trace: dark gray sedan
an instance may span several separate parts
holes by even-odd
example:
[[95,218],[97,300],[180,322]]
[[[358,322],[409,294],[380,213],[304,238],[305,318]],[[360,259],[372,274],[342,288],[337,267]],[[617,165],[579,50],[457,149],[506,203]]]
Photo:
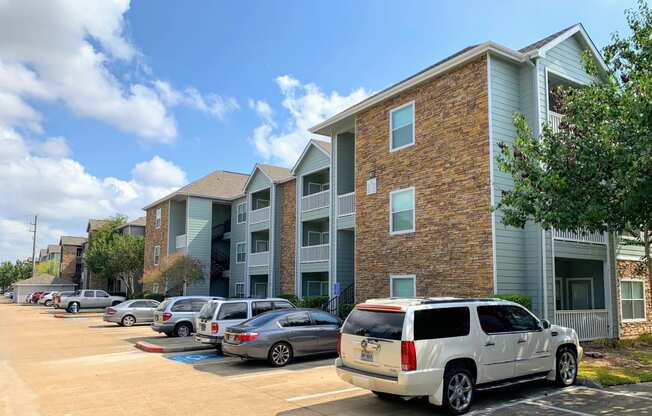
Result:
[[222,343],[223,355],[240,357],[244,359],[268,360],[271,365],[278,367],[284,366],[297,357],[319,354],[336,353],[337,343],[337,338],[341,324],[339,319],[321,310],[305,309],[271,311],[255,317],[238,325],[226,329]]
[[123,326],[129,327],[137,323],[148,323],[153,321],[154,313],[160,302],[149,299],[137,299],[135,300],[129,300],[114,306],[106,308],[103,320],[107,322],[113,322]]

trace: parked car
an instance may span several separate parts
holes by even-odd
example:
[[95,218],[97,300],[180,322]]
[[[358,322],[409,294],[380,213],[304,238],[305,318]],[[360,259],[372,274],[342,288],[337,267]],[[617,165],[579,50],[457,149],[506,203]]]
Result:
[[335,361],[336,372],[341,379],[380,395],[409,397],[427,396],[434,405],[442,405],[452,414],[465,414],[471,407],[475,392],[532,380],[549,379],[561,386],[571,386],[576,380],[578,364],[583,352],[574,329],[551,325],[548,321],[539,319],[526,309],[515,303],[493,299],[430,298],[426,299],[386,299],[370,300],[355,307],[344,323],[338,344],[339,358]]
[[147,299],[136,299],[126,301],[114,306],[107,308],[103,317],[103,321],[116,323],[121,326],[130,327],[137,323],[146,323],[153,322],[154,312],[160,303],[158,301]]
[[195,319],[207,301],[215,299],[224,299],[224,298],[205,296],[180,296],[176,297],[167,298],[159,305],[154,314],[154,321],[151,325],[152,330],[159,333],[163,333],[168,336],[181,337],[190,336],[195,330]]
[[196,331],[195,340],[202,343],[213,345],[220,350],[224,331],[227,326],[235,326],[255,316],[272,310],[287,309],[294,309],[295,307],[292,303],[285,299],[279,298],[270,298],[262,299],[224,299],[208,301],[203,307],[196,319],[195,325]]
[[63,291],[59,292],[56,292],[53,297],[53,299],[52,306],[57,309],[63,307],[61,303],[62,298],[67,297],[76,292],[73,291]]
[[4,297],[5,297],[12,300],[14,299],[14,292],[12,291],[8,291],[3,293]]
[[44,292],[40,291],[35,291],[37,292],[32,292],[31,297],[30,297],[28,302],[32,304],[36,304],[38,301],[38,300],[40,297]]
[[319,354],[336,353],[338,336],[341,324],[339,319],[323,311],[314,309],[299,309],[291,310],[287,309],[267,312],[235,326],[226,328],[222,345],[223,355],[234,356],[246,359],[267,360],[272,366],[279,367],[285,366],[297,357]]
[[119,296],[111,296],[103,290],[89,290],[76,291],[67,296],[62,296],[59,301],[59,304],[66,308],[68,312],[77,313],[80,309],[89,308],[104,308],[109,306],[113,306],[125,301],[125,297]]
[[[43,292],[39,297],[37,301],[37,303],[42,305],[49,306],[50,306],[53,292]],[[49,301],[49,305],[45,303]]]

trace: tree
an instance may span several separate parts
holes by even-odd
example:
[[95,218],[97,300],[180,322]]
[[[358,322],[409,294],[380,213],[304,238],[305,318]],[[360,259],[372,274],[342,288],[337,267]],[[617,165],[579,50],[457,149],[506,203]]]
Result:
[[144,238],[130,235],[116,235],[107,246],[107,269],[112,271],[117,278],[122,281],[127,290],[128,297],[132,297],[134,293],[137,280],[143,274],[144,252]]
[[12,284],[15,280],[15,272],[14,265],[8,261],[4,261],[0,266],[0,288],[4,289]]
[[118,229],[127,219],[123,216],[118,215],[114,217],[106,219],[104,224],[97,230],[93,231],[88,242],[88,247],[85,254],[85,263],[88,270],[92,273],[106,280],[113,278],[115,271],[109,268],[109,255],[111,243],[114,238],[120,234]]
[[166,257],[162,259],[159,268],[150,269],[145,274],[143,278],[143,283],[150,285],[156,284],[165,288],[166,293],[170,292],[183,293],[184,288],[191,284],[204,280],[204,266],[200,260],[187,254],[178,253]]
[[495,208],[502,210],[504,224],[523,228],[528,220],[533,220],[545,229],[578,230],[589,232],[606,232],[625,233],[636,237],[633,243],[644,246],[643,268],[647,266],[648,277],[652,280],[652,259],[650,254],[652,235],[652,13],[645,2],[640,0],[637,10],[627,10],[626,15],[631,33],[627,36],[613,35],[611,43],[603,51],[607,71],[601,70],[587,52],[584,59],[586,70],[602,81],[582,88],[562,88],[555,91],[555,98],[564,117],[557,133],[545,126],[540,137],[534,136],[524,117],[518,114],[514,121],[517,132],[512,148],[501,143],[501,152],[496,159],[502,171],[511,174],[514,180],[514,189],[503,193],[502,198]]
[[37,273],[45,273],[49,274],[53,276],[59,276],[60,265],[59,261],[55,260],[49,260],[38,263],[36,269]]
[[14,267],[13,274],[13,281],[23,280],[32,277],[32,265],[31,261],[23,260],[16,260]]

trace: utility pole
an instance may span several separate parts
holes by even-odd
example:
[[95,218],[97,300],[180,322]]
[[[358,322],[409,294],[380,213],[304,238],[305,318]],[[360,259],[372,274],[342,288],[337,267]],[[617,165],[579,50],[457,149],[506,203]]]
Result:
[[33,233],[33,241],[32,262],[32,276],[34,276],[36,271],[36,249],[37,231],[38,215],[34,215],[34,222],[29,225],[34,228],[29,230]]

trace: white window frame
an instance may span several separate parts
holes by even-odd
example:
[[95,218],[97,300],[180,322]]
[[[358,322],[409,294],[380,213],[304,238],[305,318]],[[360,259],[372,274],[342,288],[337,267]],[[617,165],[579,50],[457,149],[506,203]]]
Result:
[[417,296],[416,289],[416,274],[390,274],[390,297],[394,297],[393,288],[393,281],[396,280],[403,280],[412,279],[413,283],[413,294],[415,298]]
[[[621,284],[619,288],[620,305],[620,311],[623,322],[647,322],[647,315],[646,294],[645,281],[641,279],[627,278],[623,278],[619,280]],[[631,282],[638,283],[642,284],[643,288],[642,292],[643,296],[643,304],[644,306],[643,311],[644,315],[643,318],[636,318],[628,319],[624,318],[622,308],[623,304],[622,289],[622,282]],[[641,300],[639,299],[626,299],[629,300]]]
[[[321,183],[313,182],[308,182],[308,191],[309,193],[306,195],[312,195],[320,192],[323,191]],[[316,187],[314,188],[319,189],[315,192],[311,192],[313,189],[310,188],[312,187]]]
[[[268,200],[258,198],[258,199],[253,200],[255,201],[256,208],[253,210],[257,210],[266,208],[270,206],[270,201]],[[259,205],[261,202],[265,202],[267,205],[263,207],[259,207]]]
[[[254,253],[259,253],[268,252],[269,250],[269,240],[255,240],[254,245],[255,249],[256,247],[256,252]],[[267,249],[263,251],[259,251],[258,248],[258,243],[263,243],[263,241],[266,245]]]
[[[393,152],[415,145],[415,136],[416,132],[415,119],[416,110],[415,101],[413,100],[398,107],[393,108],[389,112],[389,152]],[[412,107],[412,139],[410,143],[394,148],[392,146],[393,130],[393,113],[403,109],[410,106]]]
[[571,296],[572,292],[570,288],[571,283],[584,281],[588,281],[590,285],[591,301],[591,310],[595,310],[595,303],[594,282],[594,278],[582,277],[580,278],[566,278],[566,284],[565,293],[568,298],[566,304],[567,310],[578,310],[576,309],[571,309],[572,305],[570,304],[572,303]]
[[[238,204],[236,207],[236,222],[237,224],[241,224],[246,222],[247,218],[246,202],[245,202]],[[242,213],[244,217],[244,220],[240,221],[240,217],[241,211],[240,213],[241,207],[243,212]]]
[[162,209],[160,208],[156,208],[155,213],[155,227],[156,229],[160,229],[161,228],[162,216]]
[[[412,233],[416,232],[416,194],[415,187],[407,187],[409,188],[404,188],[390,192],[389,201],[389,229],[390,235],[398,235]],[[413,196],[412,201],[413,207],[412,212],[412,228],[407,230],[393,231],[393,222],[392,199],[394,195],[400,193],[407,192],[411,191]]]
[[[246,245],[246,241],[241,241],[243,242],[237,242],[236,245],[235,250],[236,254],[235,261],[236,264],[242,264],[246,262],[246,256],[247,252]],[[238,261],[238,247],[240,247],[240,246],[244,247],[242,253],[239,253],[244,255],[244,259],[242,261]]]
[[153,254],[154,256],[153,261],[155,266],[157,266],[160,264],[161,250],[161,246],[159,245],[155,245],[154,248]]
[[[234,297],[239,298],[237,297],[244,298],[245,294],[245,283],[243,282],[237,282],[239,283],[235,283],[234,290]],[[241,290],[238,289],[241,288]]]

